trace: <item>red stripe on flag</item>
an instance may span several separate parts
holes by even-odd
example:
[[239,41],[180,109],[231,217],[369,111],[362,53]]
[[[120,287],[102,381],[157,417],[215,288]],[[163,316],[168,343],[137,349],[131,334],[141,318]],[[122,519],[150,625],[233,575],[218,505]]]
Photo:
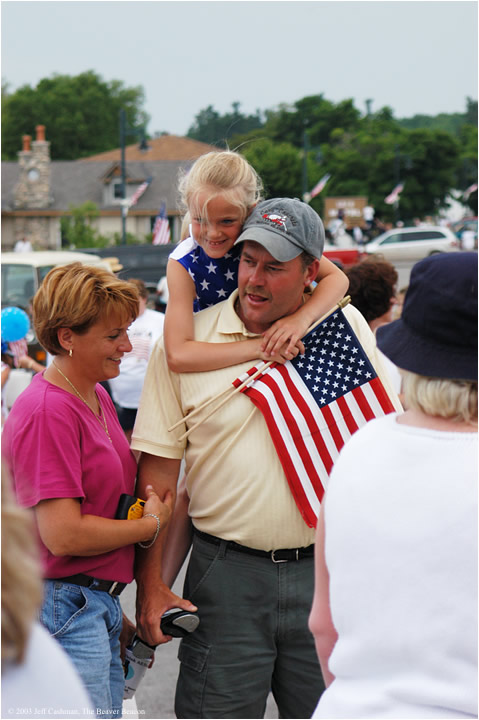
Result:
[[386,392],[384,387],[378,377],[376,377],[369,383],[384,413],[386,414],[396,411],[389,397]]
[[[279,410],[283,417],[287,425],[293,441],[300,456],[308,476],[311,481],[315,478],[319,480],[316,469],[311,459],[309,452],[306,447],[303,434],[300,429],[288,403],[278,387],[275,381],[270,375],[266,375],[263,380],[263,384],[270,388],[275,397]],[[308,407],[303,401],[304,400],[296,395],[294,399],[298,408],[303,415],[308,426],[309,431],[313,440],[318,436],[318,431],[317,426]],[[287,390],[295,389],[290,386]],[[299,408],[298,405],[303,405]]]
[[[334,442],[336,447],[338,451],[343,447],[344,441],[332,412],[329,406],[326,406],[321,409],[323,415],[325,419]],[[328,469],[329,472],[332,467],[333,463],[331,460],[331,468]]]
[[[312,439],[322,460],[328,475],[332,467],[334,461],[331,457],[326,444],[323,439],[321,432],[310,406],[298,389],[293,381],[284,365],[278,368],[298,409],[304,417],[310,431]],[[314,471],[317,478],[317,483],[313,482],[316,492],[321,491],[321,498],[324,491],[324,486],[315,469]]]
[[349,431],[351,435],[358,430],[358,426],[356,421],[354,417],[344,396],[337,399],[337,403],[341,411],[344,420]]
[[317,520],[315,513],[311,509],[309,502],[305,493],[293,462],[283,439],[277,428],[276,422],[269,406],[264,396],[255,390],[251,389],[247,391],[248,396],[263,414],[288,482],[292,494],[304,520],[309,527],[315,527]]
[[372,420],[375,416],[368,401],[363,392],[362,386],[352,389],[351,393],[356,400],[361,411],[364,417],[366,422]]

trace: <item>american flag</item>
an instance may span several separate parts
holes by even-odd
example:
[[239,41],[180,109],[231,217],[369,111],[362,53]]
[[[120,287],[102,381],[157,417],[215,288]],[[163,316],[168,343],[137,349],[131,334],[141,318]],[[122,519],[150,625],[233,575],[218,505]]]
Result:
[[385,203],[391,205],[395,203],[399,198],[399,194],[401,193],[404,188],[404,183],[399,183],[401,184],[396,185],[392,191],[384,200]]
[[160,210],[155,220],[153,231],[152,244],[155,245],[162,245],[170,243],[170,229],[166,211],[166,207],[165,203],[162,203]]
[[[315,527],[321,502],[330,472],[340,450],[353,433],[370,420],[394,411],[394,407],[342,310],[338,309],[303,338],[306,353],[282,365],[274,364],[242,390],[263,414],[294,498],[308,527]],[[237,387],[257,370],[253,368],[232,383]]]
[[314,187],[311,191],[310,196],[311,194],[311,198],[313,198],[319,194],[324,188],[331,176],[330,174],[325,174]]
[[142,196],[152,181],[153,177],[150,177],[140,185],[130,199],[129,198],[128,207],[130,208],[136,204],[141,196]]
[[467,200],[472,193],[478,190],[478,185],[479,184],[475,183],[471,185],[464,191],[462,198],[465,202]]

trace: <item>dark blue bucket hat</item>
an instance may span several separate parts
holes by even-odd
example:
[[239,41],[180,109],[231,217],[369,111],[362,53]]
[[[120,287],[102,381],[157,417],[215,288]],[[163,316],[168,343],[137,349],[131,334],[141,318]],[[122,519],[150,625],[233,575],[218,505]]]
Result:
[[413,268],[400,319],[378,328],[376,335],[378,348],[398,367],[424,376],[448,379],[467,380],[478,380],[478,260],[476,252],[452,252],[433,255],[417,263]]

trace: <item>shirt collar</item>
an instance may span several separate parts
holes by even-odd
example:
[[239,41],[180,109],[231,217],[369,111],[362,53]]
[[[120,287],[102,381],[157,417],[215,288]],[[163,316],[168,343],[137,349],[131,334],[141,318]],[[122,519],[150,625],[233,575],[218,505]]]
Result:
[[259,334],[252,333],[247,330],[243,322],[238,315],[235,309],[235,304],[239,293],[237,288],[230,295],[227,300],[223,302],[218,322],[218,330],[220,333],[229,335],[236,334],[241,334],[246,337],[257,337]]
[[[226,301],[223,301],[221,310],[218,321],[218,332],[229,335],[236,334],[241,334],[246,337],[258,337],[259,333],[253,333],[247,330],[243,322],[238,315],[235,309],[235,304],[239,294],[238,289],[235,289]],[[312,295],[313,288],[305,288],[304,298],[305,302]]]

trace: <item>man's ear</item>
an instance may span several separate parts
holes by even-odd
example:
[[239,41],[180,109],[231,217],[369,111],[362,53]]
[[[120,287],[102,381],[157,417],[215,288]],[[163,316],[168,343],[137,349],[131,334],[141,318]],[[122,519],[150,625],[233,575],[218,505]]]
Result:
[[305,287],[309,286],[313,281],[315,281],[319,273],[320,261],[319,259],[315,258],[313,262],[306,268],[305,275]]

